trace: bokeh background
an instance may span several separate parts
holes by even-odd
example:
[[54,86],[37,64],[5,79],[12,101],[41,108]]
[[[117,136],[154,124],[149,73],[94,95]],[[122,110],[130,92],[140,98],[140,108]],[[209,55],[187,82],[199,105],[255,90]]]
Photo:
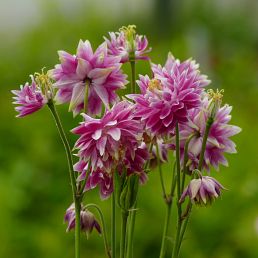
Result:
[[[153,49],[150,55],[154,63],[164,64],[168,50],[181,59],[192,57],[200,63],[201,71],[209,76],[213,82],[212,87],[225,89],[225,102],[234,106],[232,122],[243,129],[242,133],[233,138],[238,147],[238,154],[227,156],[230,164],[228,168],[221,167],[220,172],[212,172],[229,190],[224,193],[222,198],[208,208],[195,208],[182,250],[181,256],[195,258],[258,258],[258,143],[257,139],[258,125],[258,27],[257,19],[258,1],[254,0],[170,0],[114,0],[110,1],[102,0],[87,1],[79,0],[0,0],[0,157],[0,257],[30,258],[67,258],[73,257],[73,234],[66,234],[63,219],[64,212],[71,202],[71,194],[68,179],[67,166],[63,149],[50,114],[46,108],[35,114],[22,119],[16,119],[12,103],[10,90],[29,80],[29,75],[44,68],[51,69],[58,61],[57,50],[61,49],[74,53],[76,49],[79,39],[90,39],[95,49],[103,40],[108,31],[115,31],[123,25],[136,24],[140,34],[146,34]],[[165,207],[161,199],[161,191],[157,173],[153,171],[150,176],[148,184],[140,188],[139,209],[137,218],[134,257],[157,258],[159,253]],[[94,232],[88,240],[84,236],[82,242],[82,257],[101,258],[105,256],[101,237]],[[97,202],[104,211],[108,227],[110,226],[110,201],[101,201],[96,190],[87,195],[86,202]],[[67,132],[77,124],[79,118],[73,120],[65,105],[58,107]],[[137,73],[149,73],[149,67],[143,62],[138,62]],[[171,165],[165,165],[166,177],[171,174]],[[71,144],[77,139],[70,135]]]

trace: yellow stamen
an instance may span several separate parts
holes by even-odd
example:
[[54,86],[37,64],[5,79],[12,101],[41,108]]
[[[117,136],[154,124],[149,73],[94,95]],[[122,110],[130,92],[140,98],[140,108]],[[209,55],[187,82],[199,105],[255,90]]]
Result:
[[216,102],[220,102],[221,104],[222,100],[224,91],[224,89],[220,90],[217,89],[215,92],[213,89],[209,89],[207,92],[209,97],[209,99],[211,99]]
[[35,75],[34,73],[35,79],[36,84],[40,87],[47,97],[52,91],[52,83],[51,79],[48,74],[48,72],[44,73],[45,66],[43,69],[42,67],[41,73],[37,73],[36,71]]
[[129,25],[126,27],[127,26],[122,26],[119,30],[119,31],[124,33],[127,40],[130,41],[130,39],[134,39],[136,34],[136,25]]
[[161,81],[155,78],[151,80],[150,80],[148,84],[148,89],[151,91],[157,90],[161,90],[162,88],[162,86]]

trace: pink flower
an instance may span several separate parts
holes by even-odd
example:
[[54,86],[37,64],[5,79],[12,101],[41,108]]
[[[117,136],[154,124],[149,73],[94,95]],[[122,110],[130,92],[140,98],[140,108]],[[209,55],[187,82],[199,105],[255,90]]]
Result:
[[[236,146],[234,142],[230,140],[230,137],[238,133],[242,130],[238,127],[233,125],[228,124],[231,119],[230,113],[233,107],[225,105],[218,109],[211,127],[207,141],[206,149],[204,155],[204,167],[207,171],[211,165],[218,170],[219,164],[226,166],[229,164],[224,156],[224,153],[236,153]],[[210,115],[210,102],[207,97],[204,97],[200,109],[192,109],[189,113],[189,122],[186,124],[180,125],[180,135],[181,157],[183,161],[183,150],[185,143],[189,136],[195,133],[195,135],[189,143],[188,154],[190,162],[190,169],[192,170],[198,167],[199,158],[202,146],[202,143],[206,125],[207,120]]]
[[[99,234],[101,234],[101,228],[97,220],[96,220],[94,215],[86,209],[85,209],[82,207],[80,214],[81,230],[87,234],[91,233],[94,228],[96,229]],[[73,205],[72,203],[68,209],[67,209],[64,220],[68,223],[67,229],[66,230],[67,232],[75,228],[75,207],[74,202]]]
[[[105,172],[103,168],[102,170],[98,168],[94,171],[90,171],[84,190],[87,191],[96,188],[98,185],[99,189],[101,198],[104,199],[108,198],[113,191],[113,175],[110,173]],[[86,174],[87,169],[88,171],[88,163],[82,160],[80,160],[74,165],[74,170],[79,172],[80,174],[78,178],[76,180],[81,181],[85,180]]]
[[75,144],[75,148],[78,149],[78,156],[86,162],[91,161],[92,170],[94,171],[98,168],[103,169],[108,172],[117,165],[119,161],[123,159],[126,153],[129,153],[133,160],[135,156],[135,151],[137,148],[139,139],[141,138],[142,130],[142,126],[139,120],[134,120],[134,107],[129,101],[122,101],[113,106],[111,110],[106,112],[104,116],[100,119],[95,119],[83,113],[84,120],[81,125],[72,130],[73,133],[80,135],[80,137]]
[[20,113],[16,116],[18,117],[22,117],[28,115],[37,111],[43,107],[48,101],[46,97],[43,94],[41,90],[35,82],[33,76],[32,78],[32,82],[30,86],[28,82],[23,86],[20,87],[20,90],[13,90],[11,91],[15,96],[13,98],[15,101],[12,103],[20,106],[15,107],[15,110]]
[[[132,174],[138,174],[140,177],[140,182],[145,183],[147,179],[147,175],[144,170],[144,166],[146,161],[148,160],[149,156],[147,149],[140,146],[135,150],[134,158],[131,157],[130,151],[127,151],[123,159],[119,160],[117,164],[117,169],[113,173],[119,172],[121,174],[125,168],[128,176]],[[100,195],[102,199],[106,199],[112,194],[113,190],[113,174],[108,172],[103,169],[98,168],[94,171],[91,171],[88,177],[84,191],[87,191],[95,188],[98,186],[100,191]],[[79,172],[80,174],[77,180],[80,181],[85,180],[86,174],[87,169],[88,171],[88,163],[80,159],[74,166],[74,170]]]
[[194,61],[188,60],[182,63],[178,60],[175,60],[173,56],[169,53],[167,61],[164,67],[163,66],[152,64],[153,79],[151,79],[147,76],[140,76],[140,80],[137,82],[141,90],[141,94],[132,94],[128,96],[136,102],[137,115],[146,123],[146,129],[155,134],[160,135],[166,135],[173,132],[176,122],[183,123],[187,122],[188,118],[188,111],[199,106],[203,89],[209,82],[204,75],[200,75],[198,68]]
[[180,199],[181,204],[185,199],[188,195],[192,202],[198,205],[204,205],[211,204],[213,200],[219,197],[221,193],[221,189],[225,189],[218,181],[211,177],[207,176],[204,176],[198,179],[192,179],[189,184],[184,191]]
[[134,29],[136,27],[132,25],[127,26],[129,27],[124,27],[119,31],[121,32],[109,32],[110,40],[105,37],[104,38],[107,44],[108,48],[108,52],[109,54],[114,56],[118,56],[121,58],[121,62],[124,63],[129,61],[131,53],[133,52],[134,58],[136,60],[149,60],[149,58],[146,54],[151,51],[151,48],[147,49],[148,45],[148,41],[146,37],[146,36],[141,35],[137,35]]
[[[55,98],[58,104],[70,102],[69,111],[73,111],[74,115],[78,114],[84,107],[85,94],[86,95],[88,106],[88,111],[91,115],[100,114],[102,107],[102,103],[104,103],[105,107],[109,108],[109,105],[115,103],[118,98],[115,92],[118,89],[124,88],[124,86],[127,82],[126,77],[120,70],[121,65],[119,57],[108,56],[106,43],[101,44],[93,54],[93,50],[89,41],[80,41],[78,46],[76,55],[72,55],[64,51],[58,51],[61,64],[56,65],[54,69],[50,71],[50,75],[56,82],[53,86],[59,89],[58,90]],[[88,85],[88,93],[86,93],[86,85]]]

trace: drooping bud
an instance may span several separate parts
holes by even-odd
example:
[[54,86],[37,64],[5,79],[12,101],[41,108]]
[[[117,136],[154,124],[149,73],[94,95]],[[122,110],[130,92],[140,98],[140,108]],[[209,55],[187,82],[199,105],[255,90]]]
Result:
[[[87,238],[88,236],[92,231],[95,228],[100,235],[101,233],[101,228],[93,213],[82,207],[81,210],[80,215],[80,219],[81,231],[85,232],[87,234]],[[64,219],[64,221],[68,223],[68,225],[66,231],[68,232],[74,229],[75,227],[75,206],[73,202],[67,210]]]
[[186,197],[189,196],[190,200],[197,205],[204,206],[210,204],[217,198],[221,195],[221,189],[225,189],[218,181],[211,177],[207,176],[204,176],[197,179],[192,179],[189,184],[184,191],[179,201],[181,203],[183,203]]

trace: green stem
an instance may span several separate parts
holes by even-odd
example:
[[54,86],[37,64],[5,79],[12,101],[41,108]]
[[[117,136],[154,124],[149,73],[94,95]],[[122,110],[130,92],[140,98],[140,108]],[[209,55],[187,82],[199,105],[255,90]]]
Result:
[[164,182],[163,174],[161,164],[160,158],[159,151],[158,143],[156,143],[157,160],[159,172],[160,179],[162,190],[163,197],[165,201],[166,203],[167,201],[167,196],[165,187]]
[[75,204],[75,256],[76,258],[80,258],[80,236],[81,228],[80,221],[81,203],[81,199],[80,197],[76,197]]
[[171,212],[173,201],[174,192],[176,184],[175,175],[175,165],[174,167],[172,176],[171,189],[169,196],[167,197],[166,206],[166,210],[165,221],[163,231],[162,240],[161,244],[160,255],[159,257],[161,258],[165,257],[166,251],[166,243],[168,231],[170,220]]
[[133,252],[133,240],[135,224],[136,217],[137,201],[136,201],[131,211],[130,210],[129,219],[128,236],[127,250],[127,254],[126,257],[128,258],[132,258]]
[[191,141],[196,134],[194,133],[192,134],[188,137],[188,138],[185,143],[184,150],[184,157],[183,170],[183,174],[181,188],[181,190],[180,197],[184,189],[185,179],[186,174],[187,170],[188,154],[188,149],[190,141]]
[[80,207],[81,198],[77,198],[77,191],[76,180],[75,175],[73,169],[73,161],[70,146],[63,128],[58,114],[54,104],[52,100],[49,100],[48,105],[49,108],[52,114],[58,130],[59,134],[64,146],[68,163],[70,180],[71,185],[72,189],[73,198],[75,205],[76,216],[75,235],[75,258],[80,258],[80,211],[81,205]]
[[189,209],[188,214],[184,221],[183,222],[183,223],[180,235],[179,242],[177,250],[177,255],[179,256],[180,249],[183,239],[184,234],[186,230],[189,220],[191,212],[192,206],[191,200],[189,204]]
[[200,172],[202,169],[204,159],[205,149],[206,149],[206,145],[209,133],[211,126],[212,125],[214,120],[213,119],[212,117],[209,117],[206,123],[206,126],[204,135],[202,145],[202,147],[199,160],[198,169]]
[[88,204],[84,207],[87,209],[91,207],[95,208],[98,211],[100,218],[102,226],[103,235],[105,250],[106,253],[108,258],[111,258],[110,248],[109,248],[107,236],[106,224],[105,223],[104,216],[99,206],[95,204],[91,203],[89,204]]
[[[207,141],[209,135],[210,129],[214,121],[212,117],[209,117],[206,123],[206,126],[203,138],[202,147],[199,160],[198,166],[198,170],[201,171],[202,169],[206,147]],[[192,204],[190,201],[189,205],[189,209],[183,225],[183,227],[179,235],[179,240],[175,250],[176,254],[174,255],[177,255],[172,258],[180,256],[179,255],[180,249],[182,242],[184,234],[186,230],[191,212],[192,208]]]
[[[133,245],[134,231],[136,218],[137,204],[137,200],[133,207],[131,211],[130,212],[129,217],[128,234],[127,252],[127,258],[132,258],[133,256]],[[148,167],[150,162],[150,159],[148,159],[145,164],[144,166],[144,170],[145,172]],[[151,143],[149,147],[149,153],[151,154],[153,146],[153,143]]]
[[176,128],[176,161],[177,171],[176,175],[177,179],[177,201],[178,213],[177,224],[176,237],[174,245],[172,254],[172,258],[176,258],[177,252],[177,247],[179,243],[181,227],[182,223],[181,216],[182,211],[181,210],[181,204],[179,203],[181,190],[180,192],[181,185],[180,182],[180,170],[181,172],[180,165],[180,145],[179,126],[177,121]]
[[136,88],[135,79],[136,75],[135,64],[135,60],[133,59],[130,60],[131,70],[131,93],[134,93],[132,94],[136,93]]
[[122,218],[121,225],[121,234],[120,238],[121,236],[120,247],[120,258],[125,258],[126,250],[126,235],[127,225],[128,215],[128,211],[126,211],[122,210],[121,215],[122,215],[121,220]]
[[[112,258],[116,258],[116,210],[115,197],[115,193],[113,190],[111,201],[111,250]],[[113,183],[114,185],[114,180]],[[114,186],[115,188],[115,185]]]

